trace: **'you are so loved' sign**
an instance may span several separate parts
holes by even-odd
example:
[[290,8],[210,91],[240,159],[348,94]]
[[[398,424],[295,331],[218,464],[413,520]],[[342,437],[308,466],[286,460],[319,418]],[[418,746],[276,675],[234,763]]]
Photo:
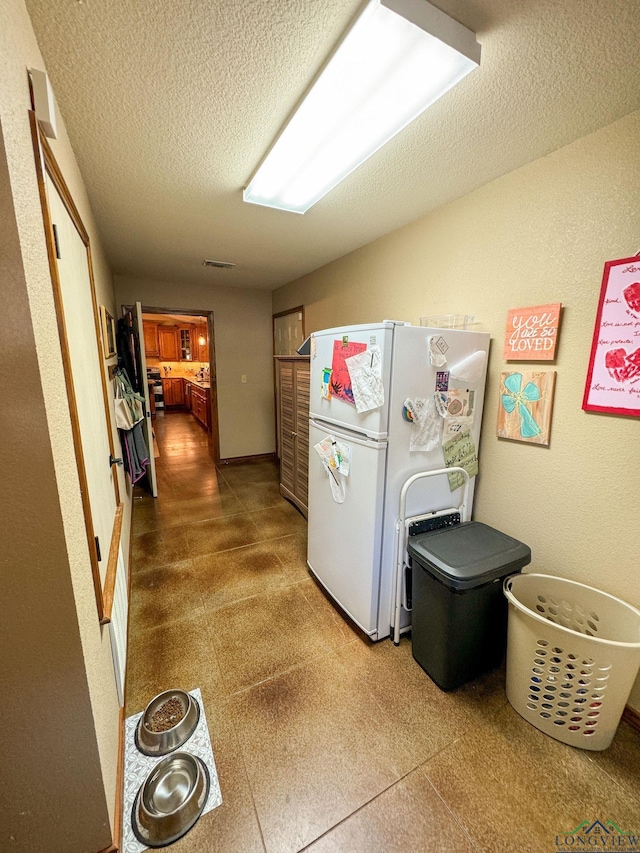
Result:
[[508,311],[503,357],[506,360],[523,360],[527,361],[554,360],[555,354],[562,303],[555,303],[524,308],[512,309]]

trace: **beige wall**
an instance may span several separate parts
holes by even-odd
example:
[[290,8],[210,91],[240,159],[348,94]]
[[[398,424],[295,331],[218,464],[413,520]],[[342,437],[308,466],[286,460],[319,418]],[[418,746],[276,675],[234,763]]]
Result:
[[[115,801],[118,737],[118,705],[108,629],[99,628],[73,446],[27,111],[30,105],[26,68],[45,69],[23,0],[0,0],[0,115],[6,151],[6,171],[10,187],[5,194],[7,209],[13,208],[19,262],[3,280],[20,303],[15,315],[16,330],[4,324],[4,360],[16,347],[10,331],[18,334],[28,373],[20,369],[4,389],[3,399],[12,400],[11,415],[18,411],[18,400],[29,404],[30,423],[17,438],[15,449],[3,463],[4,491],[16,513],[7,515],[7,524],[15,523],[16,543],[25,547],[4,553],[3,581],[11,584],[2,601],[13,629],[10,647],[3,645],[3,657],[14,654],[11,687],[21,691],[22,703],[9,718],[20,721],[23,762],[14,763],[12,797],[3,799],[2,832],[17,835],[11,850],[98,850],[108,842]],[[81,178],[61,121],[59,138],[51,144],[91,238],[98,300],[114,310],[115,304],[110,272],[101,250]],[[123,552],[127,555],[129,503],[124,487],[120,490],[126,501]],[[52,662],[48,676],[43,674],[45,660]],[[30,786],[33,799],[21,798]],[[49,777],[49,785],[42,785],[42,774]],[[47,762],[57,762],[57,773]]]
[[[115,283],[118,304],[132,304],[139,300],[145,308],[173,308],[195,312],[209,310],[214,311],[214,327],[221,458],[273,453],[275,448],[274,399],[273,382],[271,294],[265,291],[167,282],[116,276]],[[246,375],[247,383],[241,383],[241,375]]]
[[[640,111],[511,174],[273,293],[274,313],[304,303],[307,330],[392,318],[418,323],[421,316],[444,313],[467,313],[477,316],[476,329],[491,332],[492,343],[474,517],[525,541],[533,550],[532,569],[581,581],[618,595],[640,608],[640,431],[638,419],[583,413],[581,405],[604,261],[640,252]],[[496,438],[499,378],[506,365],[501,356],[508,308],[562,301],[564,308],[557,362],[549,367],[558,370],[550,449]],[[631,703],[640,710],[640,679],[635,685]]]

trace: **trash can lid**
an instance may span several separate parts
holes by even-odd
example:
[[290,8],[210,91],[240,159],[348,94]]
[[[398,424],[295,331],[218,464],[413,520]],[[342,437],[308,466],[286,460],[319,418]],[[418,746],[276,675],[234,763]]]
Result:
[[485,524],[473,521],[409,537],[408,552],[426,571],[449,587],[460,590],[476,587],[518,571],[532,560],[530,548],[521,542]]

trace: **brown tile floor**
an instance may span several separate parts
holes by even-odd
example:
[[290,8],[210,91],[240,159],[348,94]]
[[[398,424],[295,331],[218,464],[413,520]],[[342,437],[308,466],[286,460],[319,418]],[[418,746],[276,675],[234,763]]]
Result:
[[260,462],[216,470],[208,457],[206,435],[189,415],[169,414],[158,420],[157,433],[162,455],[158,463],[159,497],[135,499],[127,715],[141,710],[155,693],[173,686],[202,690],[223,796],[223,805],[204,817],[173,849],[178,853],[311,850],[315,853],[390,853],[394,851],[556,851],[555,835],[575,829],[583,820],[612,820],[622,829],[640,831],[640,736],[623,723],[610,750],[590,754],[561,745],[532,728],[511,709],[504,695],[504,673],[496,671],[453,693],[442,693],[413,660],[408,638],[396,649],[388,640],[373,645],[356,632],[323,595],[305,568],[306,522],[278,493],[275,465]]

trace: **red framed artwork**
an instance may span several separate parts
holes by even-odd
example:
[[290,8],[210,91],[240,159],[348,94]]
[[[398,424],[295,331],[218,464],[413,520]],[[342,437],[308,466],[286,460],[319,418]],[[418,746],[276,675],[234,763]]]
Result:
[[640,417],[640,256],[609,261],[605,264],[582,408],[590,411]]

